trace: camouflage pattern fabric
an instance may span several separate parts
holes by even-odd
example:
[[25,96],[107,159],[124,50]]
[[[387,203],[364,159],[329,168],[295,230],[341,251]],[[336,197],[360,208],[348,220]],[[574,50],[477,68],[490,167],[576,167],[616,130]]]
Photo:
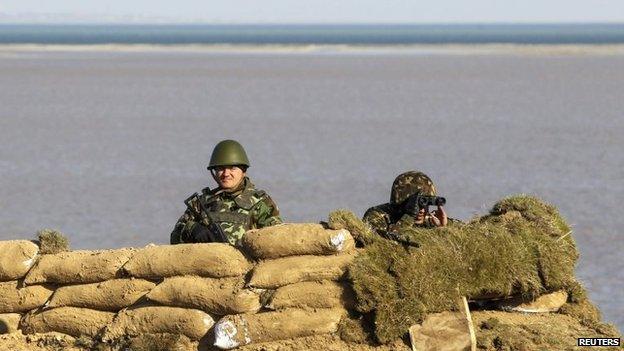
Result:
[[225,234],[229,243],[233,245],[238,245],[246,231],[282,223],[277,206],[266,192],[256,189],[250,179],[245,177],[238,188],[231,192],[227,192],[220,188],[210,191],[205,188],[199,198],[202,205],[193,200],[191,204],[195,211],[187,209],[175,225],[171,237],[171,244],[195,242],[191,234],[195,225],[202,225],[202,218],[198,218],[193,212],[198,213],[219,225]]
[[403,226],[417,226],[431,228],[436,226],[435,222],[430,214],[426,214],[423,224],[416,224],[413,216],[403,213],[399,207],[390,203],[384,204],[369,208],[364,214],[363,221],[370,224],[373,230],[381,236],[392,239],[392,232],[396,231]]
[[414,171],[408,171],[396,177],[392,185],[390,203],[397,205],[403,203],[408,197],[417,192],[419,192],[424,195],[434,196],[437,193],[434,185],[430,178],[422,172]]

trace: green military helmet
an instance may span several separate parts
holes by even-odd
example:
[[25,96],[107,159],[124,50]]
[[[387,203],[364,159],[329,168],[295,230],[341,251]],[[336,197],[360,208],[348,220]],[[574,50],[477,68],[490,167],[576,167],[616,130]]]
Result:
[[209,170],[215,167],[222,166],[235,166],[239,165],[247,167],[250,166],[248,158],[243,146],[235,140],[223,140],[214,147],[210,160],[208,168]]
[[434,196],[436,192],[434,184],[428,176],[421,172],[415,171],[408,171],[397,176],[392,185],[391,196],[390,203],[396,205],[400,204],[406,200],[410,196],[418,192],[424,195]]

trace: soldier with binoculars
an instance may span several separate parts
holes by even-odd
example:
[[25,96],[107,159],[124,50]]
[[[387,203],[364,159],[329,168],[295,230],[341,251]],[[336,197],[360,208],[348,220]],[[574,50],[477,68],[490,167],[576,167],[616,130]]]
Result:
[[[415,171],[409,171],[398,176],[394,181],[392,186],[390,202],[369,208],[364,215],[363,220],[371,225],[374,230],[379,234],[388,238],[388,233],[401,226],[408,225],[426,227],[435,227],[446,226],[448,223],[448,219],[443,207],[446,202],[445,198],[436,196],[436,192],[434,184],[428,176],[421,172]],[[429,212],[429,206],[437,206],[436,210]]]

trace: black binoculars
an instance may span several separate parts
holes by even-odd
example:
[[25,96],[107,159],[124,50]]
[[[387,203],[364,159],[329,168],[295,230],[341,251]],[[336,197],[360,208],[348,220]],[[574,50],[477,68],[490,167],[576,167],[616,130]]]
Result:
[[412,214],[416,214],[421,209],[427,210],[429,206],[443,206],[446,204],[446,200],[444,197],[425,195],[419,194],[421,193],[416,193],[407,198],[403,204],[403,211]]
[[443,197],[433,196],[421,195],[417,195],[416,202],[419,208],[421,208],[429,206],[444,206],[447,200]]

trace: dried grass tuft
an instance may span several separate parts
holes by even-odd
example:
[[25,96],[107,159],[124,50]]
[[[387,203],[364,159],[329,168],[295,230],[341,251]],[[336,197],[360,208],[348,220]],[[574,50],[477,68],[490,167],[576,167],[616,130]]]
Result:
[[348,210],[340,209],[334,211],[329,214],[328,224],[329,228],[336,230],[341,229],[345,229],[349,231],[354,238],[358,246],[364,246],[370,244],[375,241],[378,237],[373,231],[371,227],[360,219],[352,212]]
[[60,232],[56,230],[50,229],[43,229],[37,233],[39,248],[40,246],[40,254],[54,254],[62,252],[69,251],[69,242],[65,235]]
[[343,341],[350,343],[369,344],[373,342],[372,334],[373,330],[370,321],[362,316],[357,317],[346,317],[342,319],[338,327],[338,334]]

